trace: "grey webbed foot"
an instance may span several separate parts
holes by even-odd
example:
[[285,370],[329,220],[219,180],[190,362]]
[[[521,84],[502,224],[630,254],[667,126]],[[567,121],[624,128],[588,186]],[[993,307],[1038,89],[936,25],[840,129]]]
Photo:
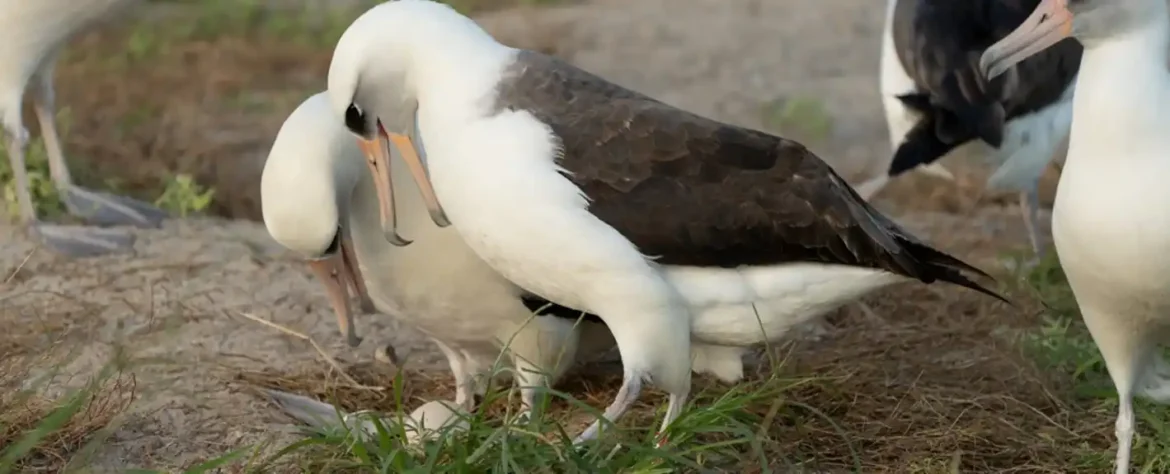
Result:
[[70,226],[39,223],[33,225],[32,230],[48,247],[55,251],[71,257],[91,257],[116,253],[125,253],[133,250],[136,237],[132,234],[124,230],[77,226]]
[[75,186],[71,186],[63,190],[61,197],[71,215],[84,219],[91,224],[101,226],[131,226],[143,228],[157,228],[161,226],[162,221],[169,216],[166,212],[150,204],[129,198],[91,190]]

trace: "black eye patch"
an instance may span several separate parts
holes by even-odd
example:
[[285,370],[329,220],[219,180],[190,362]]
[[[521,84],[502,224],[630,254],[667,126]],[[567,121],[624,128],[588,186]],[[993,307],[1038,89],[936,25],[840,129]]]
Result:
[[367,120],[366,116],[360,108],[351,103],[347,109],[345,115],[345,126],[353,133],[366,138],[372,138],[372,128]]

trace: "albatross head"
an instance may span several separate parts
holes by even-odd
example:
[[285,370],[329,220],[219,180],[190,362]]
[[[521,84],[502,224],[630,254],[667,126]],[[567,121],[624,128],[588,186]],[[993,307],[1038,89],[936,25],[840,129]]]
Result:
[[1157,9],[1165,9],[1164,0],[1041,0],[1031,15],[1013,32],[985,50],[980,61],[980,66],[985,75],[990,79],[1002,74],[1018,63],[1042,51],[1064,39],[1073,37],[1087,46],[1116,35],[1132,31],[1150,21],[1164,21],[1164,15],[1157,15]]
[[325,93],[319,93],[304,101],[286,120],[277,134],[262,172],[261,183],[261,203],[263,219],[269,233],[278,243],[303,256],[314,273],[324,283],[340,329],[352,347],[361,343],[354,327],[348,287],[352,287],[366,305],[369,299],[345,229],[351,195],[362,174],[361,156],[351,135],[334,120]]
[[421,192],[432,219],[440,228],[450,224],[438,201],[426,170],[409,135],[414,131],[414,113],[418,107],[420,88],[431,85],[435,78],[450,72],[462,47],[491,38],[471,20],[459,14],[447,5],[426,0],[397,0],[380,4],[365,12],[350,25],[338,41],[328,72],[328,92],[333,112],[358,139],[376,184],[381,210],[383,233],[390,243],[403,247],[411,242],[397,235],[392,184],[388,162],[390,143],[398,148]]

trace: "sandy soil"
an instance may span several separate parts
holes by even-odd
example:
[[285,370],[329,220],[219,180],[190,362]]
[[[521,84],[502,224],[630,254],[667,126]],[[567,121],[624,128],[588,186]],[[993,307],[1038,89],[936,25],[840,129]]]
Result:
[[[289,421],[233,380],[238,369],[292,371],[323,364],[311,346],[236,315],[247,311],[311,335],[342,361],[369,361],[376,342],[393,340],[399,348],[414,347],[408,366],[430,369],[442,366],[434,349],[386,317],[363,317],[358,323],[367,339],[357,351],[346,348],[337,334],[324,294],[308,272],[273,243],[261,225],[252,222],[202,218],[171,222],[162,230],[142,232],[134,256],[70,262],[42,250],[12,227],[0,227],[0,278],[14,275],[0,287],[0,314],[24,343],[9,350],[16,355],[42,355],[49,351],[74,354],[65,375],[89,374],[122,350],[148,362],[133,367],[141,397],[100,454],[103,469],[116,470],[130,466],[182,466],[244,443],[257,442],[288,431]],[[489,29],[514,44],[545,46],[606,77],[693,111],[734,123],[765,129],[763,105],[775,99],[813,97],[821,99],[834,122],[830,136],[809,146],[849,176],[857,176],[889,150],[877,91],[878,45],[884,2],[849,0],[732,1],[728,0],[602,0],[566,7],[498,12],[480,18]],[[994,266],[996,251],[1023,246],[1023,234],[1014,212],[987,206],[968,219],[956,213],[970,198],[980,171],[969,169],[959,193],[924,178],[894,184],[881,204],[940,246],[983,266]],[[255,215],[252,184],[282,113],[275,113],[251,129],[232,123],[231,154],[210,156],[211,177],[239,207],[235,215]],[[318,79],[302,73],[296,81],[301,90],[280,100],[285,114]],[[898,321],[904,331],[920,331],[937,318],[917,322]],[[77,385],[79,378],[61,376],[52,384],[55,390]],[[206,121],[172,126],[208,126],[207,134],[227,132]],[[99,159],[112,152],[93,145],[85,150]],[[836,320],[840,334],[848,333],[849,316]],[[891,295],[921,295],[920,290],[893,290]],[[946,288],[936,293],[945,299],[958,292]],[[187,79],[214,81],[216,77],[193,75]],[[311,67],[321,71],[321,58],[313,58]],[[74,126],[73,135],[85,134],[87,129]]]

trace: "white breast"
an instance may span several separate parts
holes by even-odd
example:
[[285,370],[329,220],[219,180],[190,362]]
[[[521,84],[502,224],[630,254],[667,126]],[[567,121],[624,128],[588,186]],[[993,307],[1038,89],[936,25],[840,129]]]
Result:
[[414,242],[404,248],[387,244],[381,232],[374,186],[368,174],[363,174],[355,190],[350,219],[356,253],[371,296],[377,306],[399,316],[424,333],[462,348],[470,348],[493,359],[498,352],[494,336],[506,340],[532,315],[518,298],[518,289],[479,259],[452,228],[439,228],[431,221],[407,171],[399,159],[391,159],[396,191],[400,234]]
[[527,112],[508,112],[464,126],[456,127],[429,119],[425,109],[420,109],[421,128],[428,143],[429,167],[436,191],[452,221],[471,247],[493,267],[510,280],[522,287],[566,306],[597,313],[588,303],[609,299],[626,299],[642,293],[646,285],[659,285],[661,281],[642,255],[618,232],[588,212],[586,198],[574,184],[559,173],[552,158],[558,151],[550,129]]

